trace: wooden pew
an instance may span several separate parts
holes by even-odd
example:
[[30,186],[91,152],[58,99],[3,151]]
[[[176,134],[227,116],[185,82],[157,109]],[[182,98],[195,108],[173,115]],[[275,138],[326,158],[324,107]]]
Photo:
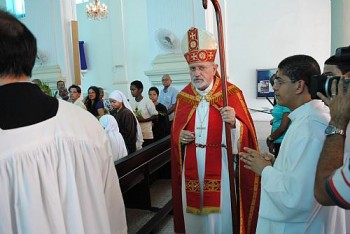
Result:
[[170,179],[170,136],[167,136],[127,156],[115,161],[115,166],[119,177],[119,181],[126,208],[133,208],[149,210],[155,212],[155,214],[152,219],[143,226],[137,233],[149,233],[161,222],[172,209],[172,204],[171,199],[161,208],[152,206],[150,188],[152,182],[158,179]]

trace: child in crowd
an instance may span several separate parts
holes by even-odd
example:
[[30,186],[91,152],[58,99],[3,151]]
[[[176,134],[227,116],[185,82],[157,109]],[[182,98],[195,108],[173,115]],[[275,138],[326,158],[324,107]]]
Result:
[[156,141],[170,134],[170,129],[169,118],[167,112],[167,108],[162,104],[158,102],[159,92],[158,88],[154,87],[151,87],[148,92],[149,97],[155,106],[157,111],[158,111],[158,120],[153,120],[152,122],[153,124],[152,129],[154,137],[154,141]]
[[158,112],[157,112],[155,107],[151,100],[148,98],[144,98],[142,95],[143,89],[143,85],[141,81],[137,80],[134,81],[130,83],[130,90],[132,95],[135,99],[130,101],[130,104],[140,124],[142,132],[144,143],[143,142],[143,147],[150,144],[154,142],[153,132],[152,131],[152,122],[153,120],[157,120],[158,116]]

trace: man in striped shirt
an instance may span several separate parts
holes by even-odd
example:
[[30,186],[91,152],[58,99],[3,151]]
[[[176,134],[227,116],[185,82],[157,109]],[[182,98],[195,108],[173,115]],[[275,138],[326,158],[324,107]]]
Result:
[[[338,84],[338,94],[336,90],[337,85],[335,81],[333,81],[331,91],[333,97],[329,99],[321,94],[317,95],[330,107],[331,119],[325,132],[327,136],[323,147],[317,168],[315,186],[314,191],[316,200],[323,205],[329,206],[336,205],[346,209],[350,209],[350,127],[349,123],[350,117],[350,88],[343,90],[344,82],[348,84],[350,77],[350,56],[339,58],[332,56],[335,62],[336,67],[340,69],[343,75]],[[350,47],[348,48],[342,48],[350,52]],[[344,87],[350,86],[349,84]]]

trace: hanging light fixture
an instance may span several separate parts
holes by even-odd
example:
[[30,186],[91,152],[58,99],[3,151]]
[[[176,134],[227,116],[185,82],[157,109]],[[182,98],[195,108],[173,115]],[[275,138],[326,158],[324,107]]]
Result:
[[104,3],[100,4],[99,0],[95,0],[94,3],[90,3],[86,5],[86,13],[88,18],[94,20],[100,20],[106,18],[108,14],[108,10],[106,5]]

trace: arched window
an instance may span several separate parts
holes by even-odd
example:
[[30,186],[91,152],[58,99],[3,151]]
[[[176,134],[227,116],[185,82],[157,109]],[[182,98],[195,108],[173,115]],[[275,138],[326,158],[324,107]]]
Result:
[[89,0],[75,0],[76,2],[76,4],[85,3],[85,2],[89,2]]
[[24,0],[6,0],[6,5],[7,11],[11,12],[13,14],[18,18],[24,18],[25,16],[25,4]]

